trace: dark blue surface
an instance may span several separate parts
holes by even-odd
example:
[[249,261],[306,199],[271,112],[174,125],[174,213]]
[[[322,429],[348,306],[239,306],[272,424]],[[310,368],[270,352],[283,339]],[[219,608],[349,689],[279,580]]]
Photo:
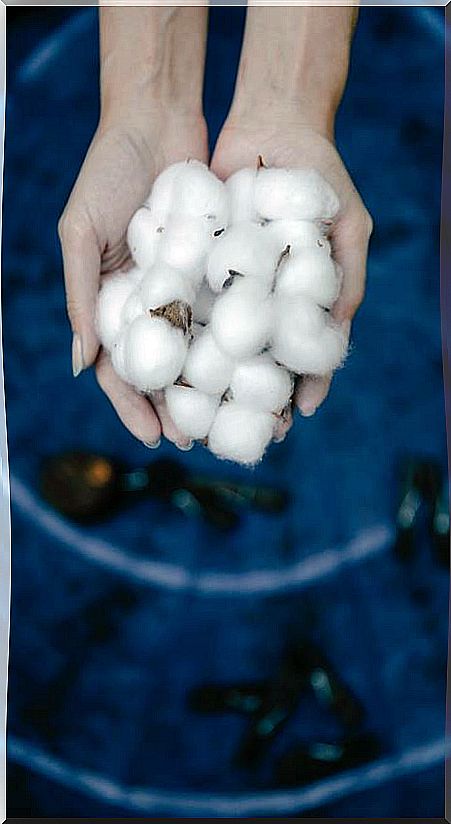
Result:
[[[3,245],[3,304],[6,387],[13,509],[13,598],[9,714],[12,815],[69,816],[91,815],[163,814],[198,815],[203,800],[237,793],[230,815],[260,814],[263,802],[269,815],[304,813],[343,816],[442,816],[443,774],[439,748],[422,750],[426,762],[409,775],[417,748],[431,747],[444,733],[448,576],[434,565],[425,539],[417,563],[406,572],[389,553],[398,457],[405,452],[421,453],[446,464],[439,311],[439,238],[443,79],[443,39],[441,11],[373,8],[362,10],[354,47],[349,84],[339,119],[338,140],[344,159],[375,220],[366,301],[355,322],[353,351],[324,408],[312,420],[298,420],[285,443],[272,449],[253,477],[290,487],[294,502],[285,516],[246,515],[239,530],[226,538],[155,503],[141,503],[104,526],[70,531],[39,502],[36,472],[44,455],[70,447],[95,448],[138,464],[152,457],[126,433],[89,373],[73,383],[69,366],[70,337],[65,315],[56,222],[97,122],[97,43],[94,11],[76,12],[56,34],[26,30],[36,49],[25,58],[16,29],[10,31]],[[369,728],[381,737],[385,757],[396,760],[412,751],[402,771],[392,771],[372,790],[368,771],[349,788],[311,798],[286,792],[282,801],[270,797],[273,757],[296,739],[335,732],[333,722],[304,703],[260,772],[248,775],[230,768],[230,758],[244,726],[242,720],[228,716],[200,720],[185,708],[186,689],[206,680],[271,676],[287,642],[301,632],[317,640],[366,706]],[[219,130],[232,92],[243,10],[214,9],[204,102],[213,138]],[[121,582],[123,597],[132,599],[108,641],[89,643],[84,611]],[[127,786],[157,790],[142,808],[108,799],[108,790],[95,779],[88,788],[79,786],[80,769]],[[189,467],[244,478],[248,472],[224,466],[199,447],[181,458]],[[126,554],[122,576],[92,558],[97,538]],[[59,706],[48,685],[73,662],[65,701]],[[133,580],[129,558],[160,562]],[[334,549],[330,576],[320,573],[328,549]],[[178,794],[196,793],[192,806]],[[263,577],[242,577],[257,570]]]

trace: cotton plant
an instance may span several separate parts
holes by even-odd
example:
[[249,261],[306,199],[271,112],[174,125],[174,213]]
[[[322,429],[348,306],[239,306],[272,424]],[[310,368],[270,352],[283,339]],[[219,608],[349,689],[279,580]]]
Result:
[[147,200],[132,217],[126,237],[135,267],[104,280],[98,297],[97,333],[118,375],[145,395],[163,389],[168,410],[176,426],[186,437],[203,442],[217,457],[252,466],[261,460],[276,431],[277,424],[290,406],[297,375],[327,375],[344,363],[348,343],[341,327],[333,321],[330,311],[341,289],[341,272],[333,258],[327,231],[340,205],[331,185],[315,170],[266,168],[260,159],[256,169],[239,169],[224,184],[201,162],[190,160],[170,165],[156,180]]

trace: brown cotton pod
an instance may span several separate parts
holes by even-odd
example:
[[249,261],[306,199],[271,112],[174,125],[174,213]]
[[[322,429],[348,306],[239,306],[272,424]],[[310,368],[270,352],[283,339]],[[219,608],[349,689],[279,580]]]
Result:
[[191,306],[183,301],[175,300],[163,306],[149,310],[149,314],[153,317],[161,317],[168,321],[174,328],[183,330],[184,335],[191,331],[192,323],[192,310]]

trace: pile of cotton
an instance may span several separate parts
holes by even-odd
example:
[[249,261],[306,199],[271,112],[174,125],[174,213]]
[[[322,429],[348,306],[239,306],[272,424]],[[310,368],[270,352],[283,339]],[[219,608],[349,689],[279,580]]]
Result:
[[119,376],[145,394],[164,389],[170,417],[185,436],[202,441],[217,457],[251,465],[259,461],[272,439],[277,422],[290,403],[296,375],[326,375],[342,364],[348,343],[340,327],[332,321],[330,311],[340,292],[340,272],[332,257],[327,230],[340,205],[334,190],[314,169],[285,170],[272,168],[242,169],[223,183],[202,163],[192,160],[173,164],[159,175],[147,200],[131,219],[126,237],[136,267],[103,280],[97,307],[97,332]]

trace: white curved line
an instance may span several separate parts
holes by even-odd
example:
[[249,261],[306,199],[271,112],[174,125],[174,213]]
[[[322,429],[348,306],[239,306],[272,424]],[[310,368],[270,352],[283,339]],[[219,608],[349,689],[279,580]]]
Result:
[[18,83],[27,83],[34,80],[39,73],[46,69],[51,61],[57,58],[61,52],[68,48],[70,41],[76,36],[92,27],[95,18],[91,10],[85,10],[73,16],[66,21],[40,43],[29,55],[20,67],[17,74]]
[[69,550],[116,573],[142,584],[161,587],[172,590],[191,590],[203,595],[228,595],[235,596],[279,593],[309,586],[338,572],[344,567],[358,563],[380,554],[389,548],[393,539],[392,531],[385,525],[375,526],[361,532],[345,546],[319,552],[288,567],[253,571],[234,574],[209,571],[194,574],[180,566],[153,561],[132,554],[101,539],[93,538],[69,524],[45,505],[15,476],[11,476],[11,500],[14,507],[24,515],[30,518],[42,529],[50,534]]
[[154,788],[129,787],[115,782],[102,775],[67,764],[39,747],[10,735],[8,742],[8,755],[13,762],[69,789],[146,816],[152,813],[190,817],[209,815],[213,817],[275,815],[299,813],[332,803],[352,794],[373,789],[383,784],[423,771],[441,763],[445,757],[445,738],[440,738],[390,757],[382,758],[365,766],[310,785],[304,788],[282,791],[264,791],[260,793],[232,794],[209,794],[167,791]]

